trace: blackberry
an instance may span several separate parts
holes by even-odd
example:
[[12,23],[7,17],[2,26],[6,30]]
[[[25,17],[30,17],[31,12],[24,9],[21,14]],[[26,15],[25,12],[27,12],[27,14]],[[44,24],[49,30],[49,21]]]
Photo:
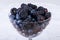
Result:
[[19,13],[20,18],[23,20],[28,16],[28,14],[25,9],[22,9]]
[[39,7],[38,7],[37,11],[40,11],[45,9],[41,6]]
[[28,6],[34,9],[37,9],[37,6],[30,3],[29,2]]
[[27,5],[23,3],[21,6],[21,8],[22,8],[26,10],[30,9],[29,8],[28,5]]
[[11,10],[11,14],[14,15],[16,15],[17,11],[17,9],[16,8],[12,8]]

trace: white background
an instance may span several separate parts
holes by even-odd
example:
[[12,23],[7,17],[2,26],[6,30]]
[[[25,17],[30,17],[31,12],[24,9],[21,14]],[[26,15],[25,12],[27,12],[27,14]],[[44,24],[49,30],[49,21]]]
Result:
[[52,17],[50,23],[49,24],[43,32],[38,36],[32,39],[35,40],[60,40],[60,1],[58,0],[42,0],[44,1],[40,0],[0,0],[0,40],[28,40],[28,39],[20,35],[13,26],[10,21],[8,15],[9,17],[10,10],[11,8],[16,7],[16,8],[20,7],[21,3],[30,3],[34,4],[38,6],[42,6],[48,8],[48,10],[52,13]]

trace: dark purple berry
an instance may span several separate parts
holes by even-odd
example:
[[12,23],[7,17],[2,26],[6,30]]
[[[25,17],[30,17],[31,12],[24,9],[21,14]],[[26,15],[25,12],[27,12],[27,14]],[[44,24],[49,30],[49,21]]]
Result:
[[28,6],[34,9],[38,8],[37,7],[37,6],[30,3],[29,2]]

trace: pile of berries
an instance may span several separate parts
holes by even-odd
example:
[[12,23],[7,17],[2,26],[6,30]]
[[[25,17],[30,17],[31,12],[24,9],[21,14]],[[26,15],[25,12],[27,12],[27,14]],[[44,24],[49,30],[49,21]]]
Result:
[[19,20],[21,20],[25,22],[30,21],[28,22],[33,22],[42,21],[48,19],[51,15],[50,11],[49,13],[47,9],[48,8],[45,8],[41,6],[37,8],[37,6],[30,3],[26,5],[27,4],[22,3],[24,4],[21,4],[21,8],[16,9],[18,8],[12,8],[11,11],[11,15],[15,16],[14,17],[14,19]]
[[[38,31],[39,30],[40,30],[38,27],[34,26],[32,28],[32,23],[29,24],[29,22],[37,22],[43,21],[49,18],[50,16],[51,18],[51,14],[52,13],[48,12],[47,8],[45,8],[41,6],[37,7],[37,6],[30,3],[28,4],[24,4],[24,3],[20,5],[22,6],[17,9],[18,8],[12,8],[10,12],[11,12],[11,18],[12,16],[13,20],[16,20],[16,23],[22,30],[31,30],[27,32],[29,34],[28,32],[33,33],[37,33]],[[24,25],[26,24],[22,25],[22,22],[28,22],[28,24]],[[34,27],[35,27],[37,31],[35,32],[32,32],[33,28],[34,30],[35,31]],[[25,31],[23,32],[26,33]],[[33,23],[33,24],[34,24],[35,23]],[[23,27],[23,28],[22,29],[22,27]],[[39,29],[37,29],[37,28],[38,28]]]

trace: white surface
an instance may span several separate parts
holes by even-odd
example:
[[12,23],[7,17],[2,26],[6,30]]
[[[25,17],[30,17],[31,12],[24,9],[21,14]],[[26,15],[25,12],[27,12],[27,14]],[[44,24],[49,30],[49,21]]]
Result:
[[[37,1],[35,0],[33,1],[33,0],[31,0],[30,1],[28,0],[28,1],[26,0],[23,1],[23,0],[21,0],[20,1],[19,0],[17,1],[17,0],[12,1],[12,0],[0,0],[0,40],[29,40],[22,36],[16,31],[16,29],[12,26],[11,22],[9,20],[8,14],[9,14],[11,8],[15,7],[17,8],[20,7],[20,5],[21,3],[33,3],[33,4],[40,5],[45,7],[48,8],[49,11],[51,11],[52,14],[52,18],[51,18],[50,24],[46,27],[46,29],[38,36],[37,37],[33,38],[33,40],[37,40],[38,39],[38,40],[60,40],[60,5],[59,4],[60,3],[59,0],[50,0],[49,2],[48,0],[45,1],[42,1],[40,0],[40,1],[38,0]],[[54,2],[54,1],[56,1]],[[56,2],[56,3],[55,2]]]

